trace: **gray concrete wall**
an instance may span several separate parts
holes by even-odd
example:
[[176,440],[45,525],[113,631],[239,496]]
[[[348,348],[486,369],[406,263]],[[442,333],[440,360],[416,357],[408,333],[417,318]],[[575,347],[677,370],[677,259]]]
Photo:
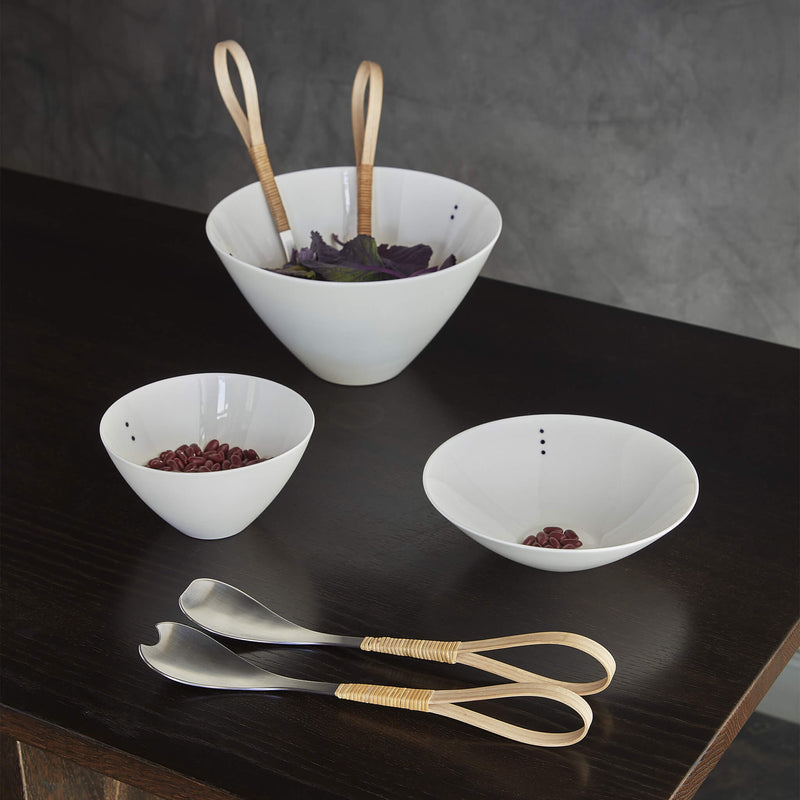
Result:
[[796,0],[733,3],[726,0],[206,0],[2,0],[2,165],[202,211],[254,177],[248,156],[216,89],[211,60],[214,42],[233,37],[246,48],[258,80],[268,146],[276,173],[353,162],[348,99],[357,64],[367,57],[383,65],[386,93],[376,163],[439,173],[474,185],[494,199],[504,216],[504,231],[484,275],[800,347],[798,251],[798,28],[800,9]]

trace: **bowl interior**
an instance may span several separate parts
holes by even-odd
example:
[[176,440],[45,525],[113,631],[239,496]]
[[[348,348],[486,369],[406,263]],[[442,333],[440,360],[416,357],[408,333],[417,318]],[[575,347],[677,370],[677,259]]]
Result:
[[[452,252],[460,263],[492,247],[500,233],[501,217],[496,205],[479,191],[462,183],[440,176],[410,170],[376,167],[373,174],[372,234],[379,243],[411,245],[424,242],[433,248],[432,264],[440,263]],[[308,246],[312,229],[318,231],[327,242],[334,233],[344,241],[356,235],[357,222],[356,167],[331,167],[278,175],[276,179],[297,246]],[[280,240],[275,232],[260,185],[256,182],[233,193],[220,202],[209,215],[207,231],[210,240],[216,248],[246,263],[260,267],[282,265],[286,261]]]
[[122,397],[109,408],[101,421],[101,436],[105,445],[114,455],[134,464],[144,465],[162,451],[197,442],[202,447],[212,439],[242,447],[255,449],[261,457],[275,458],[300,445],[310,434],[315,421],[310,406],[301,396],[289,388],[263,378],[225,373],[208,373],[166,379],[140,388]]
[[538,415],[494,421],[463,432],[447,441],[432,454],[425,467],[423,478],[426,494],[440,513],[466,532],[500,542],[517,543],[548,524],[576,530],[584,545],[577,551],[547,551],[566,555],[596,548],[622,547],[657,537],[674,527],[691,511],[698,494],[698,476],[686,456],[664,439],[631,425],[598,418],[568,415]]

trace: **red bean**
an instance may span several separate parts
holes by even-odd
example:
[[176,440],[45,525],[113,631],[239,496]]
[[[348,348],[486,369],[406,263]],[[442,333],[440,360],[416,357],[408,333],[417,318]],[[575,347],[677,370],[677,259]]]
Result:
[[205,472],[225,470],[247,466],[267,460],[263,458],[252,448],[230,447],[229,443],[221,443],[216,439],[211,439],[203,450],[197,443],[183,444],[174,450],[164,450],[156,457],[149,460],[145,466],[163,471],[182,472]]
[[576,549],[582,546],[582,542],[573,529],[566,529],[556,526],[546,526],[535,534],[528,534],[522,542],[525,545],[550,549]]

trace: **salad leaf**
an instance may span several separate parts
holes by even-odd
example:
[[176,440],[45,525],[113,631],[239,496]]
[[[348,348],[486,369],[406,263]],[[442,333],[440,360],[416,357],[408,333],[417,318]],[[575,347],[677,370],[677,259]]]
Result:
[[441,265],[431,266],[432,249],[428,245],[420,244],[410,246],[377,244],[373,237],[361,234],[343,243],[336,235],[332,236],[333,245],[326,243],[318,231],[312,231],[310,245],[293,251],[291,261],[281,267],[271,270],[281,274],[308,279],[349,282],[371,281],[413,277],[449,267],[456,263],[455,255],[450,255]]

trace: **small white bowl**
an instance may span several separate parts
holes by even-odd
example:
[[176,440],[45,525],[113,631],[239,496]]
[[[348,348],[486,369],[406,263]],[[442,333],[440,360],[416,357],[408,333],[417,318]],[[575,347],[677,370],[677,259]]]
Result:
[[[287,260],[259,183],[253,183],[227,196],[208,215],[206,230],[209,241],[246,300],[272,332],[307,368],[326,381],[347,385],[366,385],[385,381],[399,374],[436,335],[471,287],[500,235],[503,220],[494,202],[474,188],[444,177],[410,170],[376,167],[373,174],[372,233],[378,244],[400,245],[429,244],[434,250],[431,264],[440,264],[452,252],[458,263],[441,271],[415,277],[371,282],[345,283],[302,279],[274,273],[263,267],[281,267]],[[318,231],[327,242],[334,233],[344,242],[357,234],[356,167],[331,167],[278,175],[276,179],[298,248],[309,245],[311,230]]]
[[[307,447],[315,422],[311,407],[298,393],[277,383],[257,377],[224,373],[208,373],[173,377],[138,388],[113,403],[100,420],[100,436],[110,458],[128,484],[153,511],[184,534],[201,539],[222,539],[240,532],[265,510],[290,478]],[[210,440],[255,450],[265,461],[234,469],[205,473],[168,472],[147,467],[147,463],[164,451],[197,442],[202,449]]]
[[[644,430],[621,422],[586,416],[546,414],[503,419],[480,425],[452,437],[433,452],[423,469],[423,487],[431,503],[446,518],[474,540],[498,554],[519,563],[550,571],[578,571],[611,563],[644,548],[677,526],[691,511],[699,494],[698,475],[688,458],[669,442]],[[528,534],[537,532],[547,525],[574,529],[584,544],[575,550],[548,549],[521,544]]]

